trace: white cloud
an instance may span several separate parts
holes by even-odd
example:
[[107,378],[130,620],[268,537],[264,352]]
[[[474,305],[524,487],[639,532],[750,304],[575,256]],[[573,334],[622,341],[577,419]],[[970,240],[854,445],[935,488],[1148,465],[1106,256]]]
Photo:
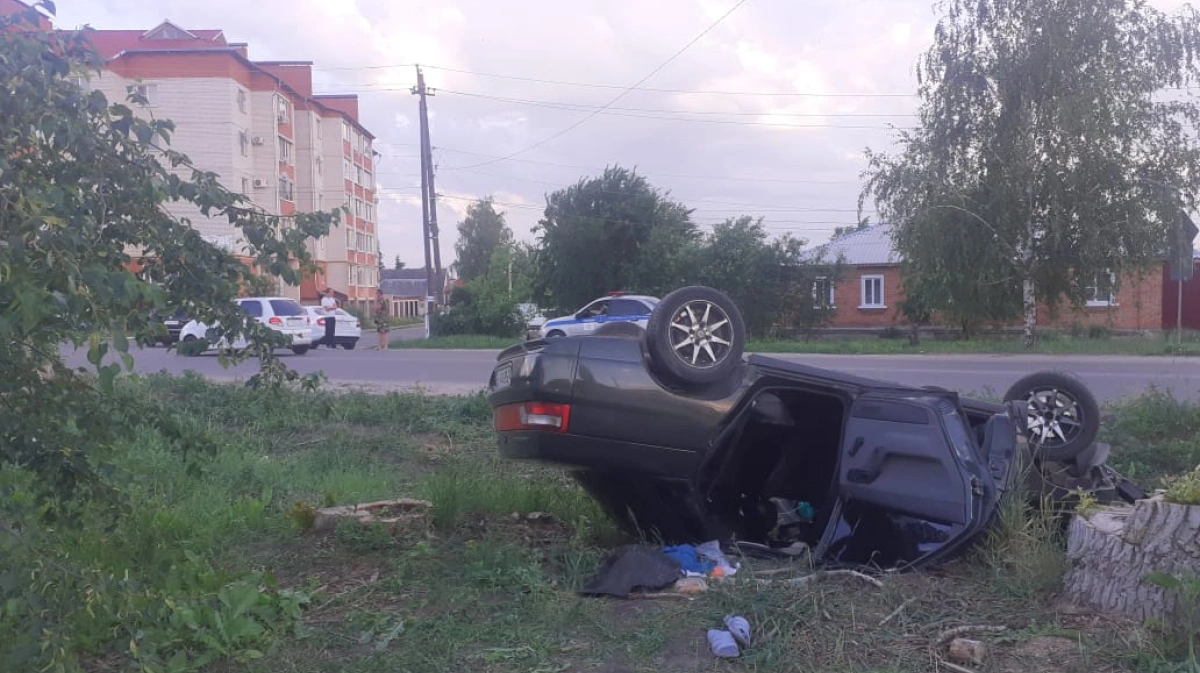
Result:
[[[530,147],[584,118],[588,113],[496,99],[516,99],[585,108],[602,106],[667,59],[735,4],[736,0],[660,0],[650,3],[543,0],[453,0],[452,5],[428,0],[95,0],[59,4],[61,25],[91,24],[98,28],[148,28],[167,18],[187,28],[223,28],[230,40],[249,42],[253,58],[313,60],[319,90],[359,93],[363,123],[379,137],[381,194],[380,237],[386,259],[398,253],[410,267],[423,265],[415,95],[413,62],[425,64],[428,84],[440,91],[430,100],[432,141],[435,149],[443,263],[452,261],[455,224],[471,198],[493,193],[504,209],[515,234],[527,241],[547,192],[615,163],[639,167],[654,184],[695,207],[697,222],[709,223],[740,212],[767,212],[771,230],[824,240],[836,225],[853,222],[865,147],[888,149],[893,137],[886,124],[912,124],[915,60],[931,43],[936,17],[927,0],[812,0],[808,2],[748,2],[643,85],[651,88],[726,92],[716,95],[629,91],[608,114],[597,115],[575,129],[511,160],[458,170]],[[463,73],[437,67],[540,79],[603,84],[619,88],[581,87]],[[1175,10],[1183,0],[1153,0],[1154,6]],[[723,123],[679,122],[680,116]],[[882,118],[844,115],[888,114]]]

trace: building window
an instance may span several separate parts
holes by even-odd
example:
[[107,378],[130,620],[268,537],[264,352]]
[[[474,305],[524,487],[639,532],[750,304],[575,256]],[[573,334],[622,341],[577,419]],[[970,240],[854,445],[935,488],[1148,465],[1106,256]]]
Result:
[[241,113],[246,113],[247,111],[248,99],[246,91],[242,89],[238,89],[236,95],[237,104],[238,108]]
[[240,150],[242,156],[249,156],[250,150],[251,140],[247,131],[240,129],[238,138]]
[[143,83],[129,87],[129,93],[140,99],[145,99],[138,101],[145,106],[152,106],[157,104],[157,85]]
[[363,171],[363,186],[367,189],[373,189],[373,175],[368,171]]
[[288,164],[292,164],[292,143],[280,136],[279,141],[279,157],[280,163]]
[[241,177],[241,192],[244,196],[250,194],[251,190],[252,183],[251,178],[247,177]]
[[346,233],[347,235],[347,249],[350,251],[354,251],[355,249],[354,245],[355,241],[354,231],[347,229]]
[[277,121],[280,124],[288,123],[290,119],[288,102],[283,96],[275,96]]
[[867,275],[861,277],[861,299],[860,308],[886,308],[884,300],[884,277],[881,275]]
[[344,141],[352,141],[352,131],[350,126],[347,122],[343,121],[342,124],[342,136]]
[[318,156],[315,161],[316,172],[318,176],[323,176],[323,161],[322,157]]
[[353,180],[354,176],[354,167],[352,163],[349,159],[344,159],[343,164],[343,173],[344,179],[349,180]]
[[280,198],[289,201],[294,201],[294,192],[293,183],[287,175],[279,175],[279,182]]
[[1085,298],[1087,307],[1104,307],[1117,305],[1116,296],[1116,275],[1110,272],[1097,274],[1089,285],[1085,287]]
[[817,277],[813,283],[813,299],[816,306],[826,308],[832,308],[836,307],[835,300],[834,285],[828,277]]

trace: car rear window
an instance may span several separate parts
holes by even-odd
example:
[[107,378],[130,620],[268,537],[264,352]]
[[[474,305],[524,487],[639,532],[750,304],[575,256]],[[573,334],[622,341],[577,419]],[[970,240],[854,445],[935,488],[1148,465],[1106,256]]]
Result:
[[293,300],[277,299],[268,300],[275,316],[301,316],[305,315],[305,310],[299,303]]
[[614,316],[633,316],[646,314],[651,311],[647,306],[638,300],[626,299],[617,299],[612,302],[610,306],[609,315]]

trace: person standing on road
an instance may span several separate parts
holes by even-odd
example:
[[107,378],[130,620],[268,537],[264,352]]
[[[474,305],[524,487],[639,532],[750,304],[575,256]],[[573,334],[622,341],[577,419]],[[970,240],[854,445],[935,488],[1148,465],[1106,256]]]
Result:
[[335,337],[336,319],[336,311],[338,307],[338,303],[331,288],[327,288],[321,301],[321,305],[325,313],[325,335],[323,341],[330,349],[336,349]]
[[373,310],[373,318],[378,337],[378,350],[387,350],[389,345],[389,335],[390,327],[388,305],[382,289],[378,289],[376,300]]

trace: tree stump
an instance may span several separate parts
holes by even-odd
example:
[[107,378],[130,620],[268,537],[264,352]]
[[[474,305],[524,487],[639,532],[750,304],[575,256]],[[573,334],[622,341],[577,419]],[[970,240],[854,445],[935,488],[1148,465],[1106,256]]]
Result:
[[1177,593],[1146,583],[1145,576],[1156,571],[1179,577],[1194,577],[1200,574],[1200,507],[1167,503],[1157,496],[1131,505],[1108,506],[1088,514],[1077,514],[1070,523],[1067,554],[1070,563],[1065,582],[1065,590],[1068,596],[1085,605],[1139,621],[1153,619],[1181,625],[1187,615]]

